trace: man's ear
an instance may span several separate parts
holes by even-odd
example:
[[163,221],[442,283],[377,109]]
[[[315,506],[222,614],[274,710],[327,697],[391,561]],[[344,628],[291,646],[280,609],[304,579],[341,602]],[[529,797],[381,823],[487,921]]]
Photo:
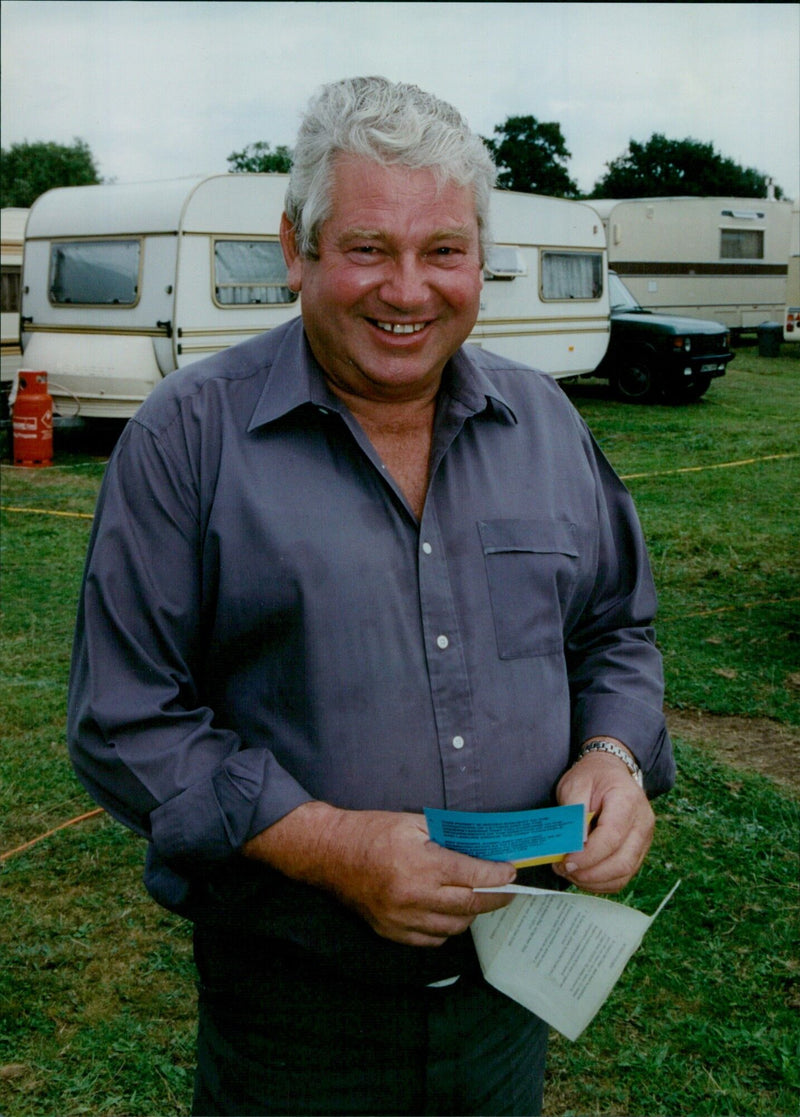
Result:
[[302,258],[298,249],[296,238],[295,229],[285,212],[281,216],[280,229],[280,241],[287,268],[287,284],[292,291],[300,292],[302,285]]

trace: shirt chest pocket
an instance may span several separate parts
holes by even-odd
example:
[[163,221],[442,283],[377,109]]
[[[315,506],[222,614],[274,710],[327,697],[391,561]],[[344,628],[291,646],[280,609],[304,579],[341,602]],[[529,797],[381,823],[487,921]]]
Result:
[[500,658],[507,659],[548,655],[561,652],[564,644],[563,624],[570,597],[577,578],[579,555],[577,526],[569,522],[549,519],[504,519],[478,522],[486,569],[493,619]]

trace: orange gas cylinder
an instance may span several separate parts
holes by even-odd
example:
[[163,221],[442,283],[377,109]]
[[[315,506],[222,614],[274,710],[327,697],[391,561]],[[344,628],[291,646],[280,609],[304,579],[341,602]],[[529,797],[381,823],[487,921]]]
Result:
[[28,466],[48,466],[52,464],[53,452],[53,420],[52,399],[47,390],[47,373],[42,371],[19,370],[18,375],[18,391],[12,410],[13,453],[15,465]]

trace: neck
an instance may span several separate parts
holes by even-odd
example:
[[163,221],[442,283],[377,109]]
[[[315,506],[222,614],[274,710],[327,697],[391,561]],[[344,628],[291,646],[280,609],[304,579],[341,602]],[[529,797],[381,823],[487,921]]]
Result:
[[438,386],[425,393],[411,398],[385,399],[375,399],[352,392],[329,379],[328,384],[330,389],[346,406],[367,432],[384,432],[388,435],[418,432],[422,430],[431,431],[437,402]]
[[402,492],[418,520],[421,518],[427,492],[436,403],[436,393],[431,394],[429,398],[391,402],[380,402],[343,392],[331,384],[332,391],[348,406]]

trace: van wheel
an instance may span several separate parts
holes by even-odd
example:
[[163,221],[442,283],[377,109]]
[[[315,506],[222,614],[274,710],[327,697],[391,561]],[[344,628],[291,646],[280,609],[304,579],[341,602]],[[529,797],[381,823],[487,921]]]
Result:
[[709,388],[711,381],[710,376],[698,374],[670,386],[665,393],[665,398],[668,403],[678,404],[694,402],[702,397]]
[[633,353],[624,357],[611,379],[612,388],[617,397],[628,402],[653,402],[660,396],[659,379],[651,359],[646,355]]

